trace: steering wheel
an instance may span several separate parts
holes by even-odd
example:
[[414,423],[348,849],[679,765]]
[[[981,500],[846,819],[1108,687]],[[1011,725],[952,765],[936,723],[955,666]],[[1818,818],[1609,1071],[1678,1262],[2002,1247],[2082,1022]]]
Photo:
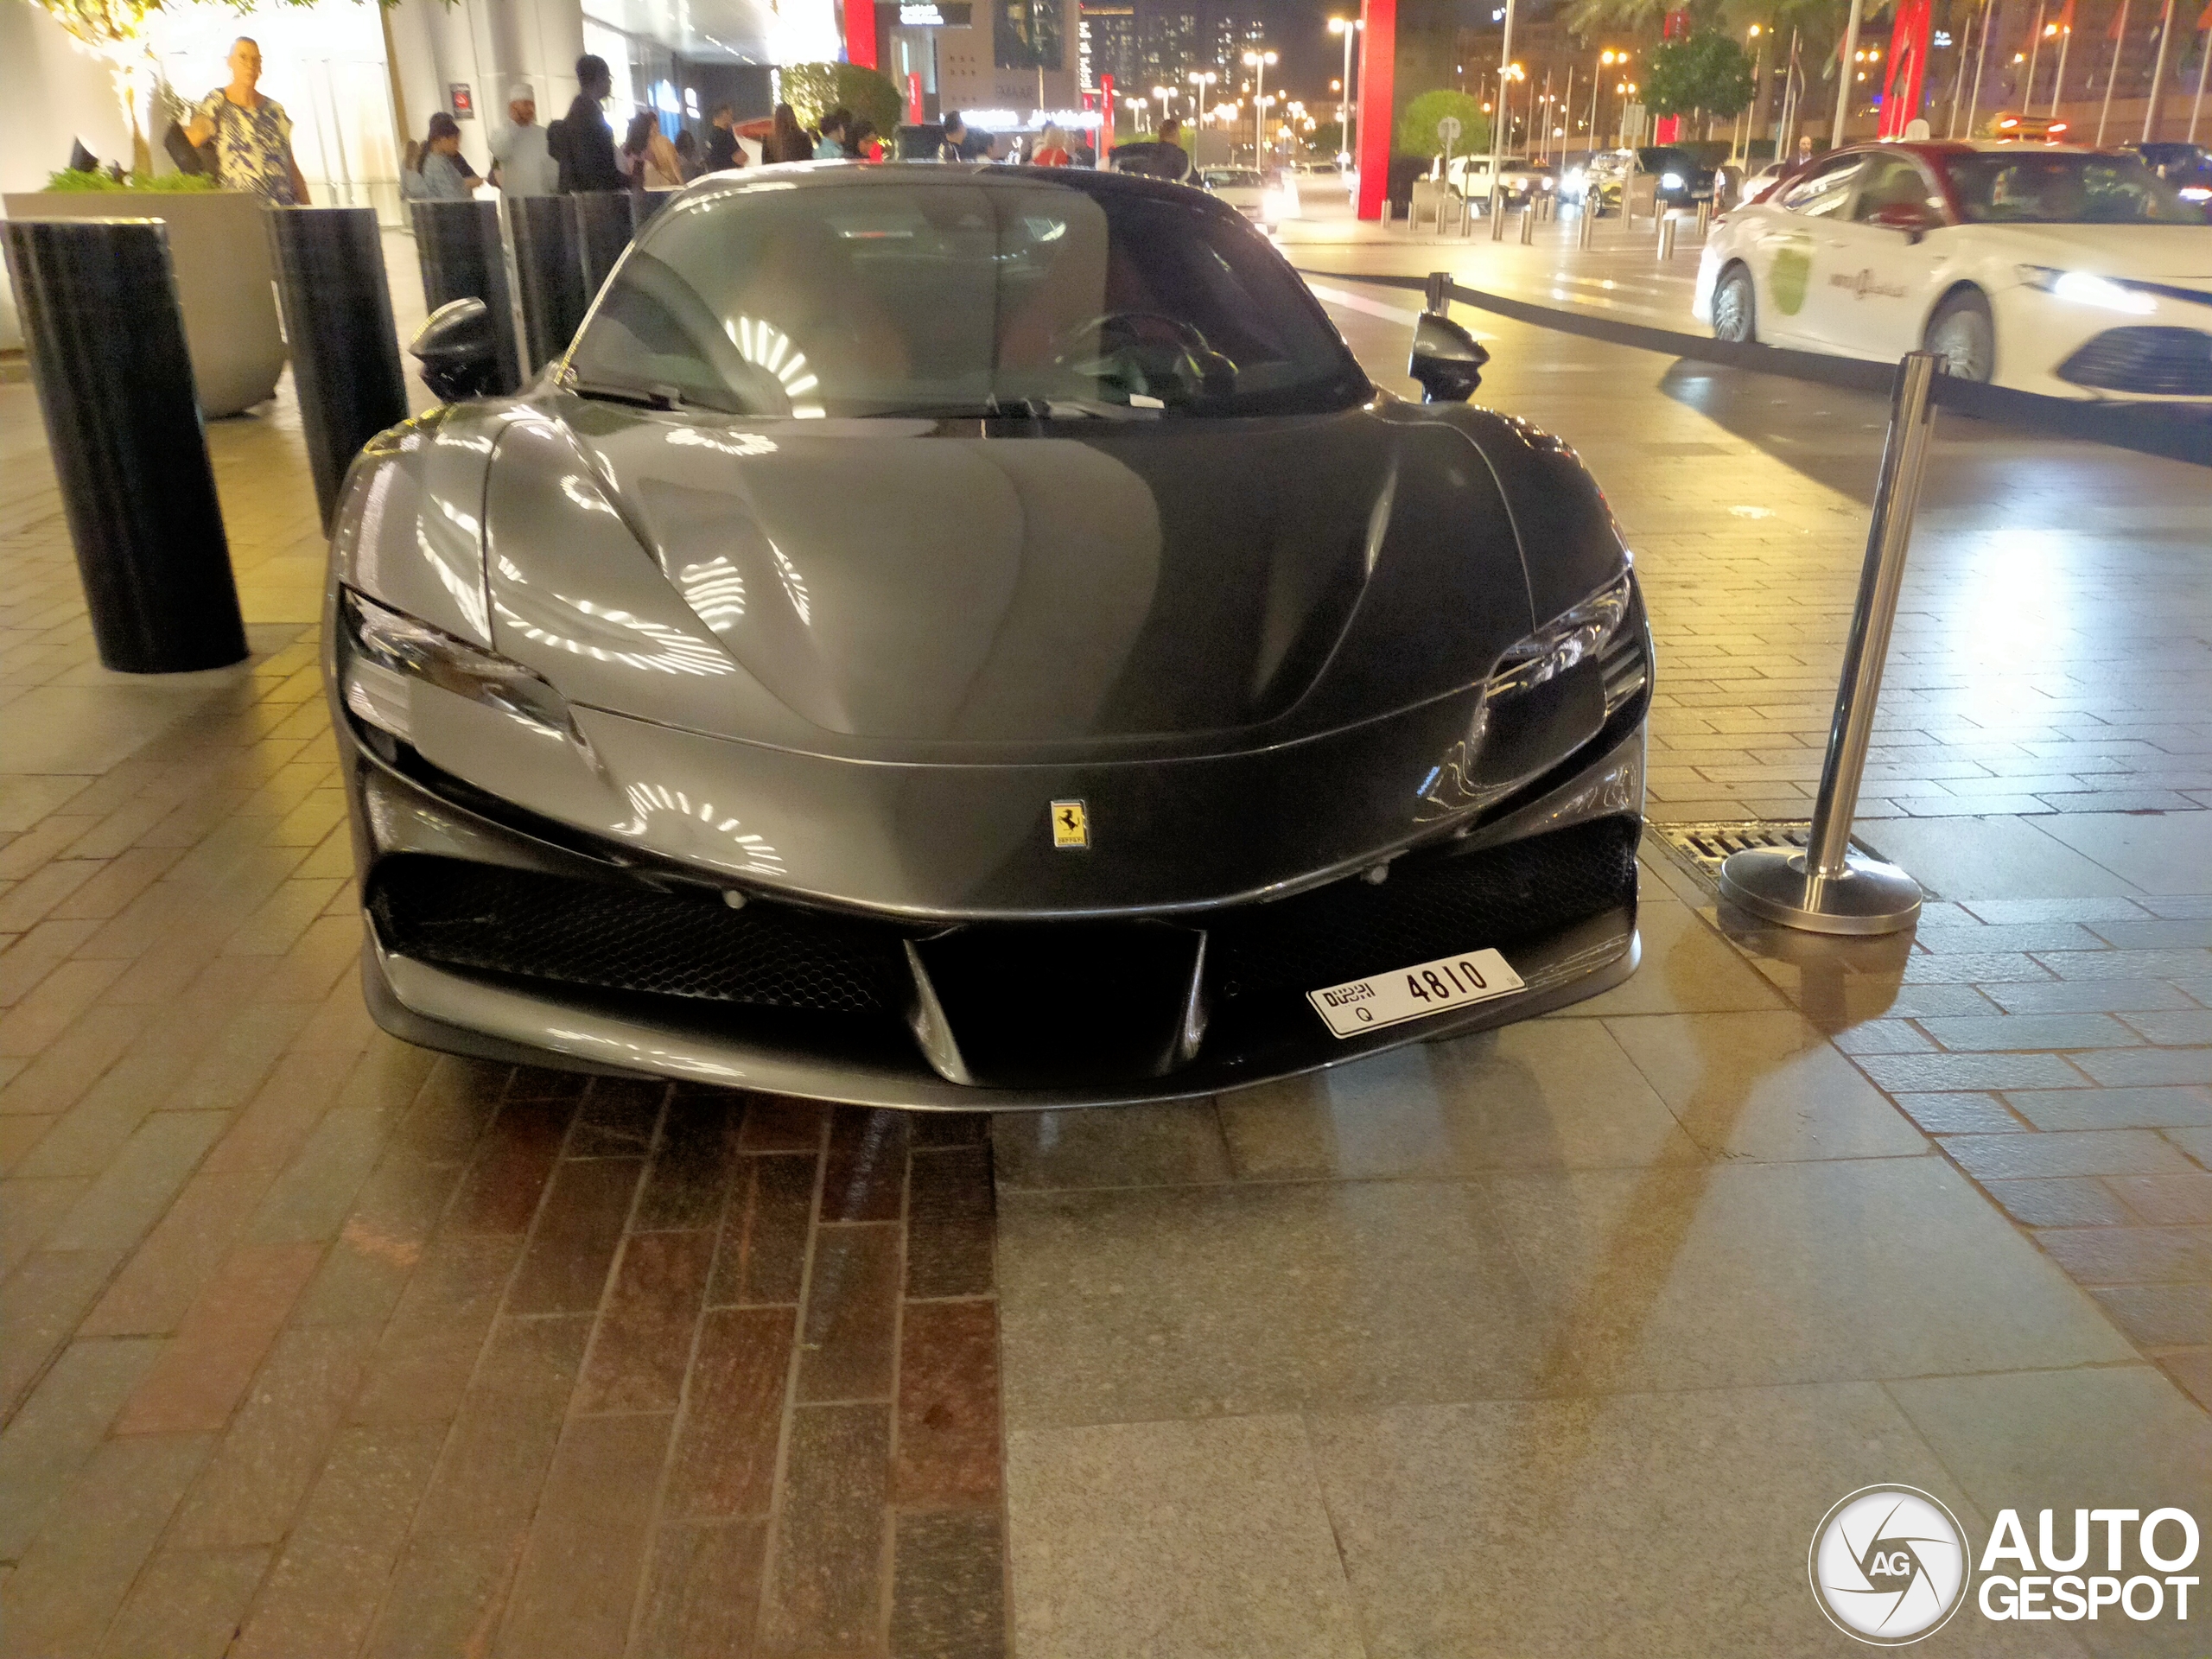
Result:
[[[1173,382],[1187,396],[1209,391],[1229,360],[1212,350],[1202,331],[1185,321],[1154,310],[1126,310],[1101,314],[1060,331],[1052,338],[1052,367],[1070,370],[1084,343],[1096,334],[1095,360],[1112,364],[1112,376],[1128,389],[1145,393],[1164,382]],[[1121,345],[1109,345],[1109,338],[1117,334],[1123,337]],[[1170,337],[1166,342],[1156,337],[1160,332]],[[1129,385],[1130,377],[1141,384]]]

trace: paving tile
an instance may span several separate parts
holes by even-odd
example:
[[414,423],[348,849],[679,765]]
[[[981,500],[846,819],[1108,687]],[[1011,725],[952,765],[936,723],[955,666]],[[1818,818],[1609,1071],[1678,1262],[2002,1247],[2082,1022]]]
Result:
[[711,1309],[702,1318],[689,1402],[676,1434],[664,1506],[672,1516],[723,1518],[768,1514],[775,1471],[779,1436],[789,1380],[794,1313],[785,1307]]
[[731,1171],[735,1125],[731,1121],[741,1098],[726,1090],[698,1091],[679,1089],[672,1096],[663,1126],[660,1144],[648,1168],[633,1221],[634,1229],[683,1230],[713,1227],[720,1222]]
[[741,1519],[734,1522],[664,1525],[658,1530],[632,1653],[639,1659],[705,1659],[749,1655],[759,1621],[767,1528],[764,1520]]
[[2049,1053],[1948,1053],[1932,1055],[1862,1056],[1856,1063],[1882,1088],[1891,1092],[2012,1090],[2082,1087],[2087,1080],[2063,1058]]
[[512,1535],[417,1534],[405,1539],[387,1576],[372,1626],[360,1650],[369,1659],[435,1659],[435,1656],[489,1654],[508,1608],[527,1535],[518,1531]]
[[796,1397],[800,1402],[887,1399],[891,1396],[897,1343],[898,1304],[900,1283],[899,1230],[895,1224],[866,1224],[822,1229],[817,1232],[804,1318]]
[[2056,1176],[2154,1174],[2185,1172],[2191,1166],[2154,1132],[2139,1129],[2113,1129],[2016,1135],[1956,1135],[1943,1137],[1938,1143],[1970,1174],[1981,1180]]
[[2024,1130],[2028,1126],[2006,1109],[1999,1097],[1985,1093],[1904,1093],[1895,1096],[1895,1105],[1928,1135],[2008,1133]]
[[288,1331],[280,1334],[208,1465],[180,1509],[166,1547],[198,1551],[281,1542],[346,1415],[377,1333],[370,1327]]
[[2212,1227],[2156,1227],[2138,1225],[2076,1229],[2039,1235],[2039,1242],[2076,1281],[2088,1285],[2113,1285],[2212,1281]]
[[582,1363],[592,1321],[587,1315],[505,1319],[495,1324],[415,1520],[417,1532],[518,1536],[529,1523],[561,1437],[563,1421]]
[[126,1404],[114,1428],[118,1435],[169,1435],[219,1431],[238,1403],[295,1301],[318,1263],[321,1247],[312,1243],[240,1246],[224,1263],[183,1316],[175,1336]]
[[446,1421],[458,1408],[514,1267],[518,1246],[511,1237],[439,1237],[423,1249],[391,1318],[353,1408],[355,1422]]
[[577,1419],[565,1434],[543,1490],[515,1581],[509,1611],[493,1653],[536,1659],[568,1656],[593,1659],[623,1650],[646,1557],[653,1501],[671,1424],[671,1416],[657,1414]]
[[1996,1179],[1984,1182],[1984,1188],[2018,1223],[2037,1228],[2126,1224],[2141,1218],[2106,1184],[2090,1176],[2017,1179]]
[[891,1651],[906,1659],[1001,1659],[1007,1651],[1003,1523],[996,1509],[963,1511],[902,1514],[897,1517],[889,1636]]
[[573,1100],[510,1100],[503,1104],[454,1194],[443,1226],[449,1232],[524,1233],[532,1221],[556,1163],[575,1108]]
[[2106,1179],[2105,1185],[2119,1195],[2136,1217],[2152,1224],[2212,1224],[2212,1174],[2193,1173],[2176,1175],[2114,1177]]
[[508,1310],[518,1314],[589,1311],[598,1305],[644,1166],[636,1158],[606,1158],[564,1161],[555,1174],[511,1294]]
[[1230,1179],[1230,1161],[1211,1100],[1086,1110],[1001,1115],[991,1129],[995,1175],[1002,1189],[1043,1189],[1061,1186],[1141,1186],[1220,1181]]
[[2069,1050],[2138,1046],[2140,1036],[2107,1014],[2081,1013],[2043,1015],[2010,1014],[1980,1017],[1925,1019],[1919,1022],[1922,1027],[1946,1049],[1959,1052]]
[[1850,1024],[1832,1033],[1830,1039],[1840,1052],[1851,1055],[1920,1052],[1933,1052],[1937,1046],[1908,1019],[1898,1017]]
[[1783,1007],[1783,998],[1726,944],[1726,941],[1695,912],[1678,904],[1647,901],[1639,905],[1637,924],[1644,954],[1637,972],[1624,983],[1575,1006],[1574,1013],[1587,1017],[1662,1013],[1739,1011]]
[[140,1125],[105,1171],[88,1187],[46,1240],[47,1248],[58,1250],[125,1249],[135,1244],[156,1223],[204,1156],[224,1131],[223,1115],[211,1112],[168,1112],[154,1114]]
[[2212,1045],[2212,1009],[2190,1009],[2169,1012],[2131,1013],[2126,1022],[2142,1033],[2150,1042],[2161,1045]]
[[19,1561],[86,1461],[92,1457],[118,1412],[159,1354],[160,1344],[146,1340],[74,1342],[61,1354],[0,1434],[0,1560]]
[[905,1294],[908,1298],[957,1297],[988,1294],[994,1283],[992,1260],[994,1200],[993,1153],[987,1141],[917,1151],[910,1160]]
[[1168,1656],[1240,1651],[1291,1656],[1361,1655],[1360,1626],[1306,1434],[1296,1417],[1266,1415],[1016,1431],[1008,1442],[1008,1546],[1015,1652],[1142,1652]]
[[2183,993],[2171,983],[2155,980],[2088,980],[1992,985],[1986,995],[2009,1014],[2113,1012],[2124,1013],[2135,1010],[2186,1008],[2189,1002]]
[[7,1585],[7,1639],[11,1650],[29,1656],[91,1654],[142,1569],[181,1495],[208,1454],[213,1439],[205,1435],[153,1435],[105,1442],[74,1480],[54,1515],[24,1555]]
[[2075,982],[2113,979],[2172,980],[2205,976],[2212,951],[2177,950],[2113,950],[2095,951],[2038,953],[2034,959],[2061,978]]
[[250,1547],[213,1550],[163,1550],[148,1563],[109,1628],[99,1650],[104,1659],[157,1653],[180,1659],[222,1659],[238,1634],[244,1614],[268,1569],[272,1552],[265,1548]]
[[892,1408],[887,1404],[845,1404],[801,1408],[792,1413],[783,1508],[772,1543],[762,1628],[769,1650],[862,1649],[874,1645],[883,1616],[882,1559],[887,1513],[885,1504]]
[[902,1216],[908,1138],[907,1115],[891,1111],[840,1107],[834,1114],[823,1178],[820,1218],[824,1223],[896,1221]]
[[2093,1294],[2129,1338],[2145,1350],[2212,1345],[2212,1286],[2202,1284],[2159,1284],[2098,1288]]
[[2145,1086],[2040,1091],[2006,1091],[2006,1103],[2039,1130],[2115,1129],[2212,1125],[2212,1090],[2168,1086]]
[[574,1408],[580,1413],[674,1411],[679,1402],[715,1249],[715,1235],[706,1232],[653,1232],[631,1235],[626,1242],[601,1313],[598,1327]]
[[566,1152],[569,1158],[642,1157],[652,1149],[661,1109],[670,1091],[667,1084],[601,1077],[594,1079],[582,1103]]
[[[1860,1485],[1910,1483],[1971,1514],[1958,1487],[1877,1383],[1862,1382],[1556,1402],[1497,1402],[1324,1415],[1309,1425],[1329,1513],[1370,1654],[1592,1654],[1626,1640],[1633,1652],[1759,1658],[1833,1651],[1839,1641],[1805,1587],[1807,1541],[1825,1509]],[[1664,1543],[1684,1512],[1705,1516],[1695,1548]],[[2024,1651],[1980,1641],[1970,1625],[1945,1637],[1967,1652]]]
[[745,1156],[734,1172],[723,1241],[708,1294],[710,1305],[798,1303],[801,1293],[809,1226],[813,1207],[818,1161],[812,1154]]
[[739,1130],[739,1144],[742,1150],[766,1152],[817,1152],[822,1146],[831,1109],[816,1103],[776,1096],[749,1093],[745,1097],[743,1119]]
[[2177,1084],[2212,1089],[2212,1047],[2145,1049],[2080,1054],[2075,1062],[2099,1083],[2116,1086]]
[[79,1320],[116,1270],[120,1256],[112,1251],[39,1252],[33,1255],[0,1286],[0,1329],[8,1338],[0,1344],[0,1418],[10,1414],[53,1359],[67,1344]]
[[1001,1488],[996,1309],[992,1301],[975,1300],[909,1304],[901,1321],[897,1409],[897,1452],[892,1474],[892,1502],[909,1507],[938,1508],[995,1503]]
[[1772,1161],[1827,1157],[1917,1156],[1928,1151],[1927,1142],[1810,1024],[1791,1013],[1695,1015],[1686,1018],[1608,1020],[1607,1026],[1702,1150],[1714,1156]]

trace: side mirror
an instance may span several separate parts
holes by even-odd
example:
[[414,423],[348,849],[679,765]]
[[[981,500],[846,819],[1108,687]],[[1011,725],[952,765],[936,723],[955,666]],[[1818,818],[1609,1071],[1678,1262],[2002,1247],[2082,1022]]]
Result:
[[494,318],[481,299],[465,296],[442,306],[428,318],[409,345],[410,353],[417,359],[423,381],[442,401],[451,402],[482,394],[498,372],[498,354]]
[[1424,387],[1426,402],[1466,402],[1480,385],[1480,370],[1489,361],[1489,353],[1459,324],[1440,315],[1422,314],[1416,323],[1408,374]]
[[1925,207],[1912,203],[1892,203],[1879,207],[1870,218],[1870,223],[1904,234],[1910,243],[1917,245],[1938,222]]

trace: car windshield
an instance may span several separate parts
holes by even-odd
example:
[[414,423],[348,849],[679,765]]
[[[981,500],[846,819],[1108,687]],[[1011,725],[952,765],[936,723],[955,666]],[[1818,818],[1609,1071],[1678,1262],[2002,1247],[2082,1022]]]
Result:
[[1109,175],[1084,188],[1024,175],[984,181],[931,167],[888,167],[839,183],[760,179],[680,200],[658,216],[611,281],[567,361],[566,380],[579,391],[756,416],[1257,415],[1347,408],[1370,389],[1325,315],[1285,262],[1244,219],[1199,194],[1132,188]]
[[1693,160],[1686,152],[1669,148],[1647,148],[1637,150],[1638,166],[1645,172],[1693,172],[1698,170]]
[[1205,171],[1201,177],[1207,188],[1262,188],[1262,178],[1256,170],[1244,168],[1211,168]]
[[1949,178],[1964,219],[1977,223],[2109,224],[2136,223],[2205,225],[2206,211],[2190,203],[2136,158],[2103,155],[2010,150],[1954,157],[1948,162]]

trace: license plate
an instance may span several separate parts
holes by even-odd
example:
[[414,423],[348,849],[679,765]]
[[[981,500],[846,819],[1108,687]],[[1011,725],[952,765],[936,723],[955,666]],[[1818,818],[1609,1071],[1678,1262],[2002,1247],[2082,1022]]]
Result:
[[1483,950],[1449,957],[1308,993],[1309,1000],[1336,1038],[1343,1039],[1516,992],[1524,984],[1497,950]]

